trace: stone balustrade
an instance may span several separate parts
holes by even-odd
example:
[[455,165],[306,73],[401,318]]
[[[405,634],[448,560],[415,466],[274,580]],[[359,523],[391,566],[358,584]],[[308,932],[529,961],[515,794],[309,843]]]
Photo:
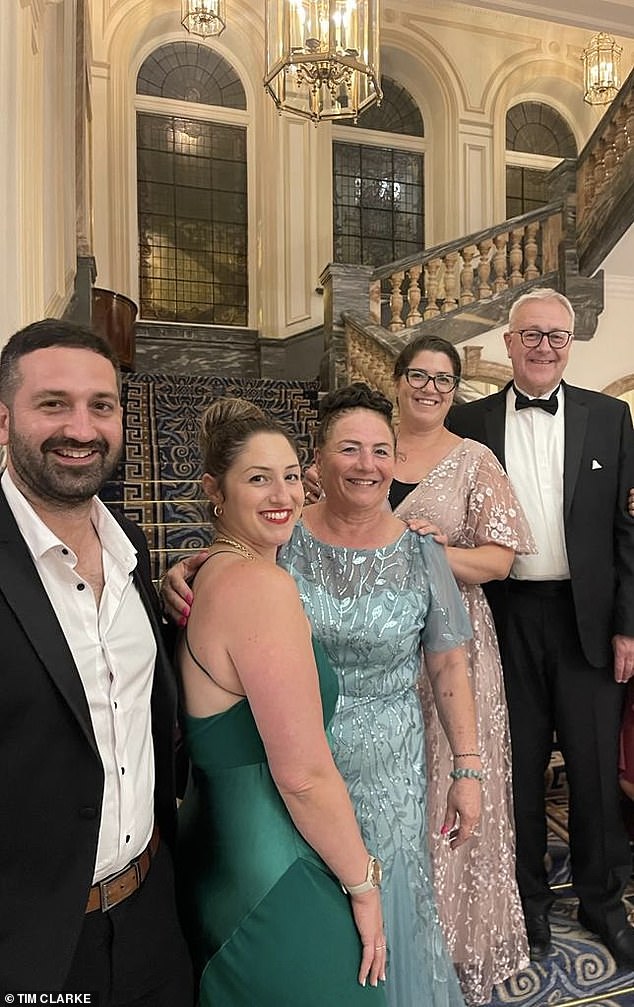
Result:
[[614,179],[616,172],[630,149],[634,147],[634,70],[611,104],[584,148],[579,158],[577,174],[577,223],[581,223],[599,197],[608,190]]
[[609,107],[579,156],[577,167],[576,216],[577,230],[577,248],[581,273],[588,275],[596,269],[605,255],[630,225],[634,211],[634,69]]
[[[558,246],[563,234],[563,202],[559,200],[534,212],[506,221],[500,225],[436,247],[386,266],[375,269],[370,279],[369,310],[372,318],[393,333],[415,326],[424,321],[448,314],[460,307],[488,300],[527,282],[532,281],[557,269]],[[389,316],[382,319],[382,305],[389,304]]]
[[[513,297],[535,286],[553,286],[565,292],[575,306],[577,339],[592,339],[604,304],[603,277],[599,265],[634,219],[634,69],[612,104],[608,108],[577,161],[564,159],[549,175],[550,204],[487,229],[423,251],[379,268],[331,263],[322,273],[325,301],[324,326],[329,387],[336,387],[349,380],[364,380],[393,397],[393,361],[404,343],[420,332],[441,335],[457,345],[505,322]],[[503,375],[487,374],[496,383]]]

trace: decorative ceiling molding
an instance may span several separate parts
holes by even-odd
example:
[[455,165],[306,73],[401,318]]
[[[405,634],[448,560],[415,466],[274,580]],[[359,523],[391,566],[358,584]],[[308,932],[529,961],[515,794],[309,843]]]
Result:
[[483,9],[538,19],[583,28],[594,31],[600,30],[607,31],[626,37],[634,38],[634,19],[631,0],[560,0],[556,5],[547,3],[542,0],[481,0],[477,4],[466,0],[453,0],[457,5]]

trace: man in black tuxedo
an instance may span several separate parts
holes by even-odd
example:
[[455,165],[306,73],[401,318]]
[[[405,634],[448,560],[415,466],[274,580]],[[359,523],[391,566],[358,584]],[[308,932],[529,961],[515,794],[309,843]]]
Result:
[[51,318],[28,327],[11,337],[0,355],[0,443],[6,447],[7,465],[0,482],[0,623],[1,657],[0,806],[0,991],[98,992],[100,1007],[187,1007],[192,1001],[190,964],[176,916],[170,848],[175,834],[174,752],[175,686],[161,639],[161,626],[143,533],[124,519],[115,520],[95,495],[113,473],[123,445],[118,365],[108,345],[89,330]]
[[512,307],[505,340],[515,380],[498,393],[453,409],[448,426],[459,435],[479,440],[493,450],[508,473],[533,530],[538,549],[536,556],[517,556],[508,581],[486,585],[499,635],[511,729],[517,845],[517,876],[524,909],[532,958],[538,961],[552,950],[548,913],[553,900],[544,868],[546,845],[544,777],[555,730],[565,761],[570,797],[569,828],[573,882],[580,901],[579,921],[601,938],[620,966],[634,968],[634,931],[627,921],[621,898],[631,871],[631,857],[619,807],[617,768],[622,686],[634,673],[634,519],[627,513],[627,491],[634,483],[634,449],[631,417],[626,404],[603,394],[568,385],[561,380],[571,349],[575,313],[567,299],[551,289],[521,296]]

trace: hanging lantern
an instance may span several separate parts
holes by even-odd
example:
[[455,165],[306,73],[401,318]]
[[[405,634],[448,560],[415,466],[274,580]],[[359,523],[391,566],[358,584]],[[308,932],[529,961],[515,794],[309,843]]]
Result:
[[363,109],[381,98],[379,60],[379,0],[266,0],[266,69],[264,84],[280,111],[287,111],[316,121],[356,118]]
[[599,32],[593,36],[587,48],[583,51],[582,56],[584,71],[584,100],[592,105],[598,105],[609,104],[616,95],[621,85],[620,74],[620,60],[622,52],[622,47],[616,43],[615,39],[607,33]]
[[226,0],[182,0],[182,11],[181,22],[188,32],[202,37],[219,36],[226,26]]

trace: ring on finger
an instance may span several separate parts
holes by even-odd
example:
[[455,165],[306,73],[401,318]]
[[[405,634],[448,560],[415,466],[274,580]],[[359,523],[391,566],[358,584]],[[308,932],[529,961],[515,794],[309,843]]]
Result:
[[381,950],[386,949],[387,945],[384,943],[385,944],[377,945],[375,946],[375,950]]

